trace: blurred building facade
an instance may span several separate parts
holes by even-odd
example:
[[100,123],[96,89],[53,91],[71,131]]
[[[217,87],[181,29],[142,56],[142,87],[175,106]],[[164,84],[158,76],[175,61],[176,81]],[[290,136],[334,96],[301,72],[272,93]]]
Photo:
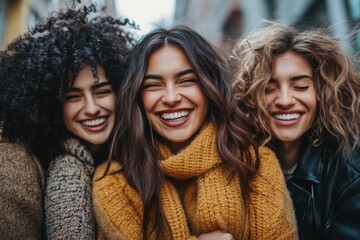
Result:
[[65,1],[61,1],[59,5],[60,8],[74,8],[78,9],[79,7],[86,6],[91,4],[95,4],[97,6],[101,7],[101,12],[98,14],[104,14],[112,16],[114,16],[116,15],[115,8],[115,0],[72,0],[69,0]]
[[27,28],[34,26],[37,20],[41,17],[45,16],[50,12],[58,7],[58,0],[0,0],[0,49],[4,48],[6,44],[10,43],[12,39],[21,34],[29,30]]
[[114,0],[84,0],[80,1],[76,0],[0,0],[0,49],[2,49],[16,37],[21,34],[26,32],[30,28],[34,26],[39,19],[39,18],[48,16],[53,11],[60,10],[58,9],[67,7],[72,8],[77,8],[89,3],[93,3],[98,6],[102,6],[102,13],[113,15],[115,14]]
[[175,24],[186,24],[192,27],[201,33],[218,46],[229,52],[232,48],[236,39],[260,27],[260,24],[263,19],[278,21],[287,25],[291,25],[305,29],[315,27],[330,27],[332,35],[336,36],[342,39],[342,44],[354,47],[355,49],[360,50],[360,33],[353,39],[346,38],[351,32],[353,27],[360,24],[360,0],[256,0],[177,0],[174,19]]

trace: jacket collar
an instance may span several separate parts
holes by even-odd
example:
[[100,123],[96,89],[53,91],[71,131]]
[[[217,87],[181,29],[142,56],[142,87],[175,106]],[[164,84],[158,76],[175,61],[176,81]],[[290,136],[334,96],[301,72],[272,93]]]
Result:
[[306,181],[310,181],[318,184],[320,182],[321,178],[321,173],[323,166],[322,159],[321,154],[322,156],[322,151],[321,147],[315,147],[310,145],[312,144],[306,144],[302,149],[302,155],[301,155],[299,160],[298,165],[295,170],[292,177],[293,180],[297,179]]

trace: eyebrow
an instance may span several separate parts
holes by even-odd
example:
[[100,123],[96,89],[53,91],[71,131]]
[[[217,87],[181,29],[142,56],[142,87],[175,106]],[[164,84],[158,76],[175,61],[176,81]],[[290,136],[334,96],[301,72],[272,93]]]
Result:
[[[306,78],[311,79],[309,80],[313,80],[310,76],[305,74],[301,74],[301,75],[294,76],[290,78],[290,81],[295,81],[300,80]],[[271,77],[270,82],[274,82],[275,81],[276,83],[277,79],[276,78],[272,78]]]
[[291,78],[289,79],[294,81],[299,80],[304,78],[308,78],[312,80],[312,79],[309,75],[303,74],[302,75],[298,75]]
[[[104,86],[110,85],[110,82],[108,81],[104,81],[100,83],[97,83],[91,86],[91,88],[92,90],[100,88]],[[67,92],[80,92],[83,90],[80,88],[71,88],[66,91]]]
[[[144,80],[149,79],[156,79],[163,80],[163,77],[161,75],[153,74],[147,74],[144,76]],[[183,70],[175,74],[175,77],[179,77],[190,73],[194,73],[194,70],[192,69],[185,69],[187,70]]]

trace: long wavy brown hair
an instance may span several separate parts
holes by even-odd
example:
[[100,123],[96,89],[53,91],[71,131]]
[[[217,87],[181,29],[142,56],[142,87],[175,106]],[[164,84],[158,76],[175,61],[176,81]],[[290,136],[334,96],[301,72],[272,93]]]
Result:
[[239,108],[235,100],[230,81],[230,69],[228,60],[213,46],[196,32],[184,26],[178,26],[171,29],[157,29],[146,35],[134,48],[129,61],[127,75],[119,92],[116,107],[118,123],[115,127],[110,156],[122,165],[122,172],[130,185],[137,190],[143,201],[144,206],[143,221],[143,239],[147,239],[151,235],[155,233],[156,239],[163,239],[168,225],[162,211],[159,196],[159,189],[164,177],[158,165],[159,158],[154,142],[158,136],[154,134],[144,108],[141,96],[143,81],[149,58],[153,52],[167,45],[174,45],[180,47],[186,54],[199,80],[199,84],[209,101],[209,116],[208,121],[212,122],[216,128],[216,143],[218,152],[224,164],[233,170],[234,176],[239,176],[244,200],[247,201],[252,190],[250,184],[256,173],[259,166],[259,154],[253,136],[255,128],[249,119]]
[[274,65],[274,59],[287,51],[291,51],[305,58],[312,67],[313,71],[313,79],[316,91],[318,105],[317,116],[312,128],[310,138],[312,144],[317,145],[323,144],[329,147],[334,147],[345,156],[358,146],[360,131],[360,77],[355,64],[355,59],[348,56],[341,47],[338,39],[331,37],[327,29],[315,29],[302,31],[270,21],[267,27],[239,41],[234,49],[234,57],[237,61],[238,71],[235,76],[234,87],[239,104],[242,108],[258,125],[257,139],[262,144],[268,143],[271,139],[271,132],[267,121],[268,117],[264,103],[265,89],[270,79]]

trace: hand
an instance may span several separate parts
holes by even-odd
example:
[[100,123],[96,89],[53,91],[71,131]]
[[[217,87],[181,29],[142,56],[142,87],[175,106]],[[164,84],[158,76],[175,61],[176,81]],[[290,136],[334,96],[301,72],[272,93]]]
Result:
[[233,235],[229,233],[225,233],[221,231],[217,230],[212,232],[207,233],[203,233],[200,235],[198,237],[199,240],[234,240]]

